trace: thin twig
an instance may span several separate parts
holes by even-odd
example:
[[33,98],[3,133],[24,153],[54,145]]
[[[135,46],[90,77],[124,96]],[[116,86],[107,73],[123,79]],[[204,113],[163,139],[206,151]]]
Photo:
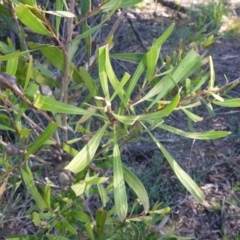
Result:
[[[106,45],[109,40],[114,34],[116,30],[117,30],[119,25],[122,21],[127,10],[125,9],[123,9],[120,15],[114,24],[112,28],[108,34],[104,41],[103,46]],[[88,69],[90,70],[88,71],[91,71],[96,62],[97,58],[97,56],[96,52],[94,57],[95,57],[92,61]],[[113,46],[113,45],[109,47],[109,51]]]
[[136,36],[141,45],[144,49],[146,52],[148,49],[144,43],[142,39],[141,35],[134,25],[130,17],[126,14],[126,17],[128,22],[132,28],[134,33]]

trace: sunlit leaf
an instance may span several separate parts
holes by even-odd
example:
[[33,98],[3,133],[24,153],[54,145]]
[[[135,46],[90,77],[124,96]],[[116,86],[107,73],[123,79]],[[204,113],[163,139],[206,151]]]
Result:
[[40,149],[45,142],[46,141],[50,138],[57,128],[58,125],[55,123],[49,123],[49,124],[46,128],[44,132],[38,137],[36,141],[34,141],[30,148],[25,155],[25,159],[29,157],[32,153],[34,153],[39,149]]
[[41,20],[34,15],[25,5],[20,4],[15,8],[15,12],[17,16],[24,25],[25,25],[34,32],[43,35],[51,35],[51,34],[44,25]]
[[214,104],[219,106],[226,107],[232,107],[230,108],[236,107],[240,107],[240,98],[236,98],[234,99],[224,100],[223,102],[221,101],[222,102],[218,101],[213,101]]
[[25,165],[25,167],[23,167],[20,169],[22,177],[27,189],[30,193],[31,194],[40,210],[43,210],[47,208],[47,204],[46,206],[45,202],[40,194],[37,189],[34,182],[33,177],[31,173],[31,171],[28,166],[29,165]]
[[194,133],[190,132],[186,132],[182,130],[170,126],[163,124],[161,124],[157,126],[157,127],[173,133],[179,135],[189,138],[203,140],[208,140],[221,138],[226,136],[230,134],[232,132],[220,131],[215,131],[199,132],[201,133],[196,132]]
[[125,218],[127,214],[128,208],[127,198],[125,184],[123,174],[123,170],[121,158],[119,149],[117,141],[117,137],[116,134],[114,139],[113,156],[113,175],[114,195],[114,199],[117,215],[122,222]]
[[102,128],[98,130],[98,131],[92,138],[88,143],[73,159],[65,168],[66,169],[71,171],[75,173],[77,173],[84,169],[89,165],[97,150],[97,148],[98,148],[103,135],[108,125],[109,124],[105,124]]
[[98,209],[96,213],[96,221],[97,231],[98,239],[102,239],[104,233],[104,229],[107,217],[107,211],[106,211],[102,209]]
[[35,107],[43,110],[48,111],[55,113],[62,113],[67,114],[82,115],[95,116],[102,117],[101,115],[97,114],[94,112],[85,110],[71,105],[60,102],[54,99],[40,94],[36,94],[35,96],[35,100],[34,105]]
[[192,195],[199,203],[203,204],[204,198],[205,197],[203,193],[199,187],[197,185],[190,177],[178,164],[172,157],[169,153],[164,147],[153,135],[149,130],[145,127],[150,136],[163,154],[172,168],[174,172],[180,181],[184,186]]
[[124,178],[127,183],[132,189],[136,194],[141,202],[142,206],[143,205],[145,213],[147,213],[149,209],[149,200],[148,195],[145,188],[142,183],[127,167],[123,166],[123,170]]

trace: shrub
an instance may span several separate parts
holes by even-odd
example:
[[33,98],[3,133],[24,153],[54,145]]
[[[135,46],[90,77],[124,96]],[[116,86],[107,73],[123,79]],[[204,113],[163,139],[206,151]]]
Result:
[[[204,193],[172,157],[162,144],[152,133],[157,130],[163,130],[189,138],[206,140],[224,137],[230,132],[218,131],[211,131],[199,133],[177,129],[163,122],[174,111],[181,111],[187,116],[189,125],[203,119],[192,110],[203,103],[212,110],[214,105],[233,107],[239,106],[239,100],[222,96],[233,86],[231,82],[221,87],[215,86],[214,72],[211,57],[200,56],[193,48],[186,55],[184,46],[165,59],[160,53],[161,46],[168,39],[174,28],[174,23],[156,40],[145,54],[126,53],[110,55],[110,50],[114,39],[113,35],[119,21],[117,21],[103,45],[97,49],[96,53],[92,54],[92,39],[95,33],[107,22],[117,9],[130,6],[140,1],[122,1],[114,0],[103,3],[92,10],[90,1],[81,1],[81,17],[74,15],[74,1],[69,1],[69,11],[65,1],[56,1],[55,10],[40,8],[34,0],[28,1],[8,1],[8,5],[1,4],[1,10],[11,29],[19,38],[20,51],[15,48],[11,38],[7,39],[7,43],[0,42],[1,62],[0,84],[1,88],[1,122],[0,129],[8,134],[14,132],[14,143],[8,143],[6,139],[2,139],[1,143],[4,154],[0,159],[3,170],[1,192],[11,183],[12,199],[22,182],[35,203],[26,212],[26,217],[31,219],[36,227],[36,239],[128,239],[132,238],[137,239],[176,239],[172,232],[162,233],[160,227],[169,208],[161,208],[161,203],[156,203],[151,210],[148,195],[143,185],[133,172],[122,163],[121,154],[125,144],[135,141],[143,133],[148,134],[164,156],[181,182],[200,204],[204,202]],[[126,72],[119,81],[111,65],[111,58],[137,63],[137,67],[132,77]],[[136,200],[129,205],[126,191],[126,183],[136,195]],[[98,25],[89,26],[87,20],[94,18],[99,14],[104,18]],[[86,65],[78,68],[76,59],[86,51]],[[96,63],[98,74],[93,78],[90,73]],[[73,25],[76,29],[79,25],[81,33],[73,37]],[[67,32],[65,40],[60,34],[60,27],[63,23],[62,31]],[[34,34],[31,42],[26,40],[26,33]],[[17,235],[18,240],[22,237],[30,239],[33,237]],[[10,205],[6,204],[5,211],[10,212]]]

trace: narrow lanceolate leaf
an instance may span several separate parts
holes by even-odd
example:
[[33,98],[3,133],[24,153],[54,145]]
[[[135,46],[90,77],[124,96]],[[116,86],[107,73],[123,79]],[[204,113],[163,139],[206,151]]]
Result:
[[97,231],[98,239],[101,240],[103,236],[104,230],[105,225],[107,217],[107,211],[106,211],[102,209],[98,209],[96,213],[96,221]]
[[180,181],[184,186],[192,195],[200,204],[203,204],[204,198],[205,197],[203,192],[201,190],[188,174],[184,171],[172,157],[169,153],[164,147],[153,135],[148,129],[144,126],[147,131],[153,140],[165,157],[172,168],[174,172]]
[[137,63],[141,62],[141,61],[145,55],[146,54],[138,53],[140,54],[134,53],[122,53],[118,54],[112,54],[111,53],[110,58],[117,59],[129,62]]
[[64,227],[66,232],[66,230],[69,231],[71,234],[76,235],[77,235],[77,232],[75,228],[70,224],[66,218],[62,217],[61,216],[61,220],[63,227]]
[[90,240],[95,240],[95,239],[92,226],[90,222],[88,222],[85,224],[85,228],[87,232],[88,236]]
[[27,73],[24,85],[24,91],[27,89],[28,85],[28,84],[33,73],[33,58],[34,57],[30,56],[28,66]]
[[193,50],[191,50],[180,63],[174,72],[169,75],[165,76],[161,81],[154,86],[154,88],[147,93],[142,100],[144,99],[148,99],[158,94],[154,99],[150,105],[147,110],[148,110],[167,94],[183,79],[188,77],[192,74],[198,69],[201,64],[201,58],[198,53]]
[[[111,101],[114,99],[123,88],[125,84],[126,84],[130,77],[131,76],[127,73],[125,73],[121,80],[120,85],[119,83],[113,94],[110,100]],[[128,102],[128,99],[124,98],[122,99],[124,100],[123,103],[125,106],[126,106]]]
[[45,202],[40,194],[37,189],[34,182],[33,177],[31,173],[31,171],[27,165],[24,167],[26,168],[25,170],[23,166],[21,169],[20,169],[22,177],[27,189],[30,193],[31,194],[40,210],[43,210],[47,208],[47,204],[46,206]]
[[[57,37],[59,37],[59,33],[60,27],[61,16],[56,16],[55,21],[55,30]],[[56,10],[58,11],[62,11],[63,7],[63,1],[61,0],[56,0],[55,7]]]
[[28,53],[33,52],[42,48],[46,46],[40,46],[38,47],[34,48],[36,49],[19,52],[16,52],[10,53],[6,55],[2,56],[0,56],[0,61],[6,61],[10,59],[24,55]]
[[[49,45],[44,45],[40,48],[41,45],[39,44],[34,43],[30,42],[32,43],[28,43],[28,46],[34,50],[38,48],[39,48],[41,52],[44,56],[51,64],[57,68],[62,71],[64,71],[65,65],[65,55],[62,50],[55,46]],[[78,70],[75,65],[71,62],[70,61],[69,70],[69,74],[68,76],[78,83],[82,83],[82,80]]]
[[4,125],[0,124],[0,130],[5,130],[14,132],[15,130],[11,128]]
[[113,176],[114,194],[114,198],[116,210],[118,217],[122,222],[125,218],[127,214],[128,208],[126,191],[124,179],[123,175],[123,171],[120,153],[119,148],[117,141],[117,136],[115,133],[114,139],[113,158]]
[[40,148],[41,148],[44,143],[50,138],[57,128],[58,125],[55,123],[50,123],[43,133],[39,136],[37,140],[35,141],[34,142],[28,151],[25,156],[25,159],[29,157],[29,156]]
[[109,198],[107,194],[107,191],[102,184],[97,184],[99,195],[101,199],[102,205],[105,209],[106,205],[109,200]]
[[27,7],[21,4],[15,8],[15,12],[17,16],[24,25],[25,25],[34,32],[38,34],[45,35],[51,35],[51,34],[44,25],[41,20],[34,15]]
[[165,31],[160,37],[153,42],[153,46],[161,47],[166,40],[168,39],[172,32],[175,26],[175,25],[173,22]]
[[216,105],[217,105],[225,107],[232,107],[230,108],[235,107],[240,107],[240,98],[236,98],[234,99],[224,100],[223,102],[215,101],[212,102]]
[[149,200],[147,192],[141,181],[127,168],[124,165],[123,167],[123,172],[124,178],[127,183],[132,189],[136,194],[141,202],[144,208],[145,213],[147,213],[149,210]]
[[195,122],[202,121],[203,119],[204,118],[200,117],[188,110],[183,108],[180,109],[191,119],[191,120]]
[[[107,47],[103,50],[105,50],[105,67],[108,78],[111,84],[115,91],[119,86],[119,82],[115,74],[111,65],[109,54],[108,44]],[[127,103],[125,95],[126,95],[122,87],[118,92],[119,98],[120,98],[122,103],[127,107]]]
[[107,122],[102,128],[98,130],[98,131],[92,138],[88,143],[73,159],[65,168],[66,169],[71,171],[75,173],[77,173],[81,171],[87,167],[90,163],[94,156],[99,146],[104,133],[108,125]]
[[36,93],[35,98],[34,106],[39,109],[52,112],[53,113],[58,113],[69,114],[80,115],[95,116],[102,117],[102,116],[91,111],[88,111],[71,105],[60,102],[52,98],[38,94],[37,95]]
[[108,82],[106,70],[106,50],[107,46],[102,46],[104,47],[99,48],[98,55],[98,63],[99,75],[101,86],[105,97],[109,102],[109,93]]
[[141,2],[143,0],[122,0],[119,8],[122,7],[120,8],[126,7],[130,7],[135,5],[136,4]]
[[125,124],[131,125],[135,123],[137,121],[145,121],[150,120],[157,119],[161,120],[161,118],[167,116],[176,108],[178,104],[180,99],[179,94],[177,94],[171,102],[170,104],[169,104],[163,109],[159,111],[151,113],[134,116],[123,116],[115,114],[113,114],[114,117],[121,122]]
[[[81,17],[83,18],[90,12],[92,7],[91,6],[91,1],[89,1],[81,0],[81,4],[80,2],[81,8]],[[85,44],[85,48],[87,52],[87,59],[88,63],[90,62],[91,52],[91,45],[92,47],[91,40],[91,35],[88,36],[84,38]],[[90,27],[87,22],[87,20],[86,20],[82,22],[81,27],[83,33],[89,30],[90,28]]]
[[41,11],[43,12],[54,15],[60,17],[72,18],[76,16],[73,14],[73,13],[65,11]]
[[158,124],[158,128],[160,128],[178,135],[193,139],[205,140],[209,140],[221,138],[226,136],[230,134],[231,134],[231,132],[221,131],[210,131],[199,133],[186,132],[182,130],[169,126],[164,124],[160,124],[159,126]]
[[147,79],[150,81],[153,76],[155,72],[157,61],[159,56],[160,48],[161,47],[152,46],[149,51],[146,55],[147,69]]
[[15,76],[16,74],[16,72],[18,64],[18,58],[14,57],[16,58],[9,59],[7,62],[6,72],[7,74]]

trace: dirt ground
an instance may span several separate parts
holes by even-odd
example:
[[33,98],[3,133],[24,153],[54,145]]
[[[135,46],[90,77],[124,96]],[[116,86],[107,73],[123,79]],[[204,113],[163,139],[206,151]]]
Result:
[[[196,113],[201,116],[205,119],[194,127],[198,131],[215,129],[222,130],[231,131],[232,133],[228,138],[211,141],[194,141],[174,136],[171,134],[159,133],[159,138],[164,139],[169,139],[164,144],[169,151],[183,168],[196,180],[206,196],[204,206],[199,205],[183,188],[176,187],[176,178],[168,165],[164,163],[164,173],[163,178],[168,180],[169,195],[174,196],[170,206],[172,210],[167,222],[163,231],[174,225],[176,233],[182,236],[192,236],[197,240],[239,239],[240,235],[240,140],[240,109],[216,108],[216,116],[210,117],[208,113],[204,107],[199,107]],[[118,41],[115,45],[113,52],[124,52],[131,51],[144,52],[151,43],[152,39],[157,37],[173,20],[178,28],[184,20],[184,13],[180,13],[175,11],[170,8],[150,3],[141,9],[130,10],[128,14],[133,20],[123,22],[114,39]],[[222,85],[226,82],[226,78],[230,81],[234,81],[240,77],[240,38],[226,38],[219,38],[208,50],[208,55],[211,55],[214,63],[217,84]],[[167,121],[171,125],[181,129],[186,129],[187,124],[186,117],[175,112]],[[141,148],[150,149],[146,151],[140,150],[137,145],[129,147],[129,150],[138,152],[135,157],[133,152],[131,156],[137,161],[142,151],[142,158],[147,161],[145,155],[152,156],[150,143],[142,143]],[[170,39],[162,48],[162,55],[170,54],[178,39]],[[240,97],[240,85],[232,90],[230,94],[235,97]],[[235,4],[238,1],[231,1],[231,6],[235,14],[240,14],[239,10]],[[131,71],[131,67],[124,65],[120,65],[119,68],[125,71]],[[187,10],[188,4],[180,4],[184,6]],[[198,0],[194,2],[200,4]]]

